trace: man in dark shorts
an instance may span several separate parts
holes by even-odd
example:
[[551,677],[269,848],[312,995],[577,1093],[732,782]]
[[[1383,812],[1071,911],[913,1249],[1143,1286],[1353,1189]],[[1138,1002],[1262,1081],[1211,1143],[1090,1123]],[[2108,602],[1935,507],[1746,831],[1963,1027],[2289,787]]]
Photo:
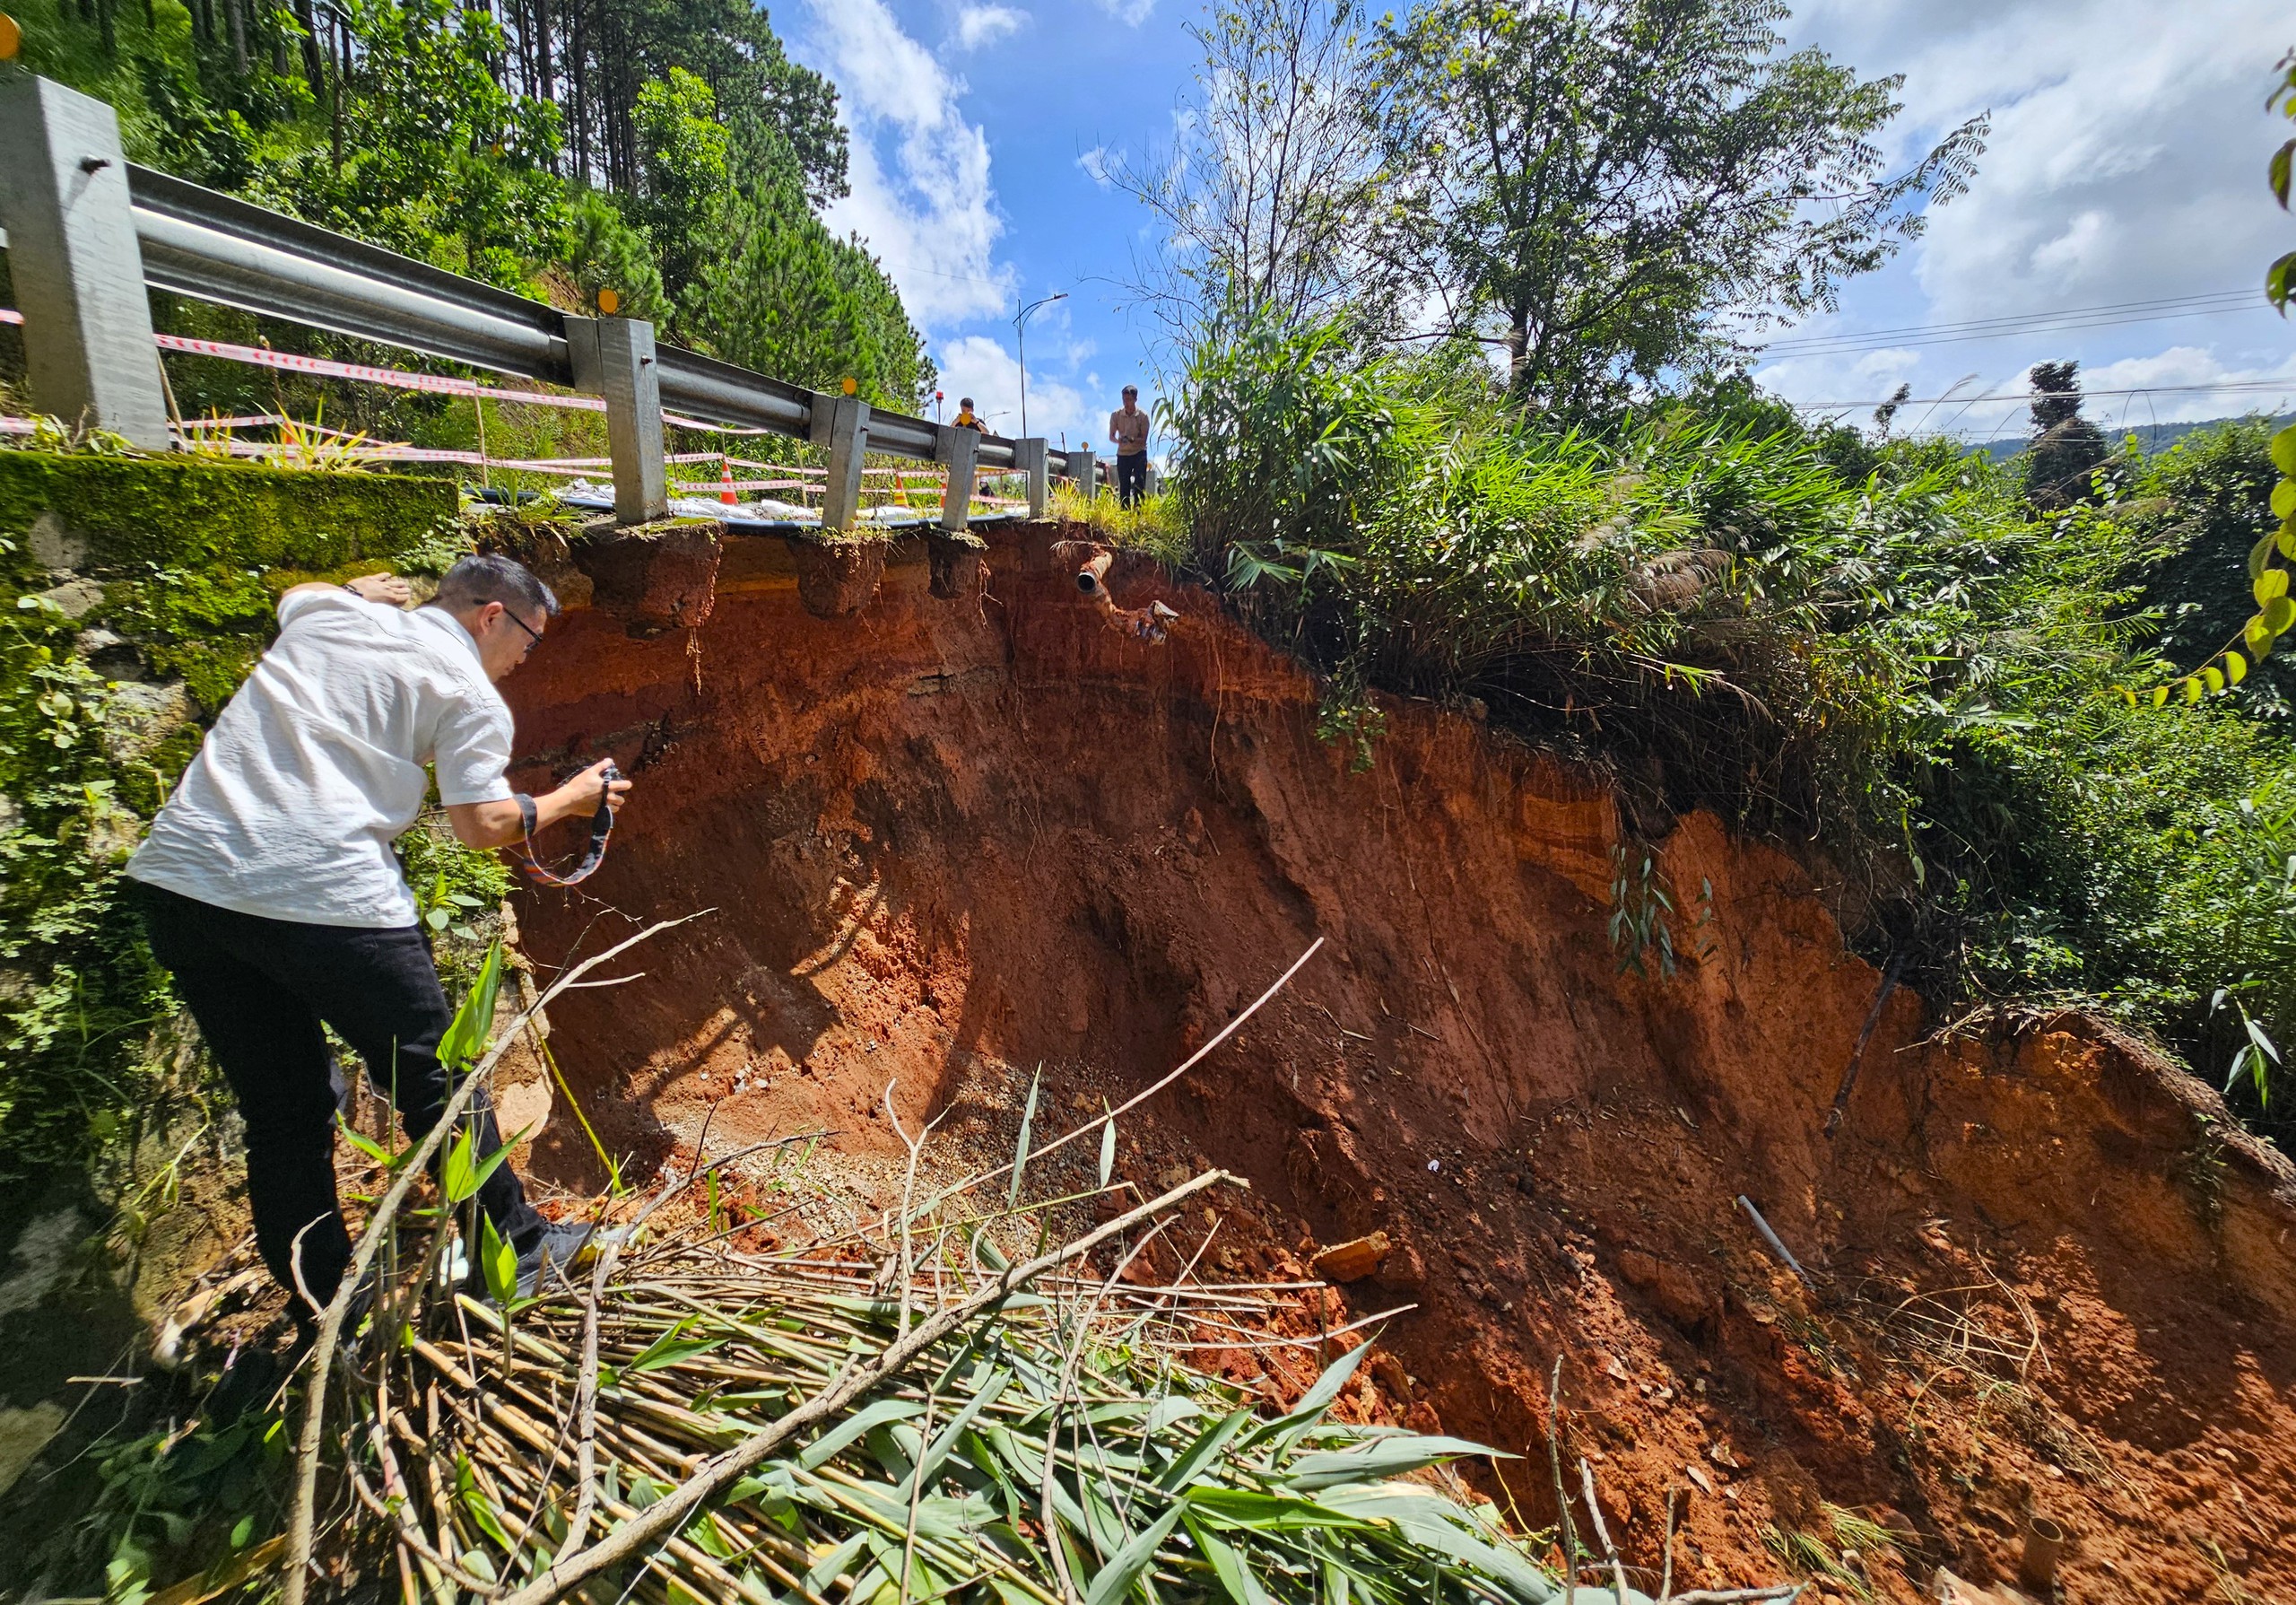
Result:
[[[331,1164],[335,1123],[344,1093],[322,1028],[331,1025],[363,1060],[370,1082],[392,1098],[413,1140],[435,1126],[453,1089],[435,1051],[452,1016],[392,845],[422,808],[431,765],[456,836],[477,850],[509,845],[526,834],[521,803],[505,781],[514,727],[495,684],[521,663],[558,609],[551,591],[525,567],[503,556],[472,556],[449,571],[430,604],[409,610],[407,582],[389,575],[291,588],[279,601],[280,635],[220,717],[127,868],[155,956],[170,973],[245,1115],[248,1190],[259,1251],[304,1328],[335,1295],[352,1254]],[[479,1190],[478,1204],[518,1256],[522,1285],[571,1265],[589,1228],[553,1226],[531,1208],[511,1167],[500,1164]],[[601,763],[531,804],[537,826],[594,814],[602,798],[618,807],[628,787]],[[473,1104],[473,1140],[483,1156],[502,1143],[482,1092]]]

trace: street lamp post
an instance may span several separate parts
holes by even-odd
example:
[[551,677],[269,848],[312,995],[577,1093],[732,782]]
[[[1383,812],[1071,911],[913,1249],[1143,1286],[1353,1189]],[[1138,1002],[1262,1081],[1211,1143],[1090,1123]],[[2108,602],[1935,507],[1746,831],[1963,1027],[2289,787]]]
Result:
[[1015,318],[1016,342],[1020,371],[1021,436],[1025,438],[1028,433],[1026,420],[1026,386],[1024,327],[1026,318],[1036,310],[1052,302],[1067,298],[1067,292],[1062,292],[1039,300],[1022,308]]

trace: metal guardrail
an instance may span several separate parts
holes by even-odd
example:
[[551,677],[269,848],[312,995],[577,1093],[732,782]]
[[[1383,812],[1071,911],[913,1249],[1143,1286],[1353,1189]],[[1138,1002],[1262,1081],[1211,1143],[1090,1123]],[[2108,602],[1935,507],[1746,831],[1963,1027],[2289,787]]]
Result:
[[547,383],[570,387],[576,382],[561,313],[550,306],[131,163],[126,170],[144,281],[158,288]]
[[0,83],[0,224],[23,314],[32,398],[43,410],[96,422],[153,449],[171,444],[144,288],[152,287],[596,396],[606,401],[618,517],[633,523],[666,512],[661,407],[716,425],[767,431],[828,448],[831,463],[822,523],[840,530],[856,521],[861,455],[874,451],[949,467],[942,527],[962,530],[976,466],[1027,474],[1032,515],[1042,516],[1051,475],[1092,479],[1093,453],[1051,451],[1042,439],[1013,440],[872,408],[851,397],[825,395],[690,351],[655,344],[651,325],[637,319],[585,318],[125,161],[110,107],[43,79],[22,74]]

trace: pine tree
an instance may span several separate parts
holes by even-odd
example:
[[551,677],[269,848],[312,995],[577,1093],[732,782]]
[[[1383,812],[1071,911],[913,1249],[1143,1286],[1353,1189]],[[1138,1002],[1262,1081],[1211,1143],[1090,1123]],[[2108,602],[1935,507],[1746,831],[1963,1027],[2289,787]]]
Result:
[[2077,361],[2037,363],[2028,373],[2034,395],[2031,406],[2033,440],[2026,456],[2025,493],[2027,502],[2038,510],[2053,510],[2093,499],[2092,475],[2111,454],[2103,433],[2082,414]]

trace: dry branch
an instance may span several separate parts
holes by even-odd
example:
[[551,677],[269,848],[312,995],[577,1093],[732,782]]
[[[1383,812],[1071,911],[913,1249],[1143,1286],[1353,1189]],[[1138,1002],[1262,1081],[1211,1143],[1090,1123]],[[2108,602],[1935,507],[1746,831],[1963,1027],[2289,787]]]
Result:
[[988,1287],[924,1321],[865,1365],[847,1367],[830,1386],[765,1429],[707,1462],[669,1494],[605,1539],[552,1566],[509,1598],[510,1605],[544,1605],[675,1530],[702,1502],[726,1488],[801,1431],[831,1419],[846,1406],[890,1378],[977,1314],[1003,1301],[1045,1271],[1069,1261],[1178,1203],[1223,1181],[1247,1186],[1241,1180],[1215,1170],[1199,1176],[1029,1262],[1009,1268]]

